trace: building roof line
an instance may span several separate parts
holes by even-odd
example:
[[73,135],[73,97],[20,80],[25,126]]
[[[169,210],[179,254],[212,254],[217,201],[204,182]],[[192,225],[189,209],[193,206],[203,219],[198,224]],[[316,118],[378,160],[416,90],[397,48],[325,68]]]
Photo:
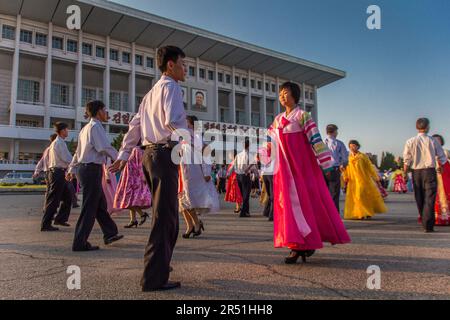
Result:
[[103,0],[77,0],[78,2],[99,7],[104,9],[113,11],[139,19],[150,22],[173,28],[177,30],[182,30],[198,36],[202,36],[225,44],[232,45],[254,52],[274,57],[292,63],[304,65],[322,71],[332,73],[341,77],[346,77],[346,72],[341,70],[296,57],[291,55],[279,52],[246,42],[238,40],[196,27],[165,18],[137,9],[136,9],[109,1]]

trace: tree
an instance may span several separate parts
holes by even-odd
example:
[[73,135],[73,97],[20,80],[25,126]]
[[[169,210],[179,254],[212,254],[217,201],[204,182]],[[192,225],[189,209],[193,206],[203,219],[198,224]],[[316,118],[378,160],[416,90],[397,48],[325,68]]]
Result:
[[112,145],[116,150],[120,150],[124,138],[124,134],[122,133],[121,133],[113,140]]
[[398,165],[398,164],[396,161],[394,154],[393,154],[389,152],[383,152],[380,166],[380,170],[384,171],[389,169],[393,170],[397,169]]
[[73,138],[72,138],[70,142],[66,142],[67,144],[68,149],[71,154],[74,154],[76,152],[77,146],[77,142],[75,142]]

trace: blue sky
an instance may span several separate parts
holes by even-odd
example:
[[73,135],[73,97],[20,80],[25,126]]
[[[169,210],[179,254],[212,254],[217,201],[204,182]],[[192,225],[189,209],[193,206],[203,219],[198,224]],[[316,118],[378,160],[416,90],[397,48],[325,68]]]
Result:
[[[401,155],[405,140],[415,134],[415,121],[418,117],[427,116],[432,120],[432,132],[441,133],[450,144],[450,0],[317,0],[313,1],[295,0],[278,1],[256,0],[154,0],[148,1],[126,0],[113,0],[116,2],[201,28],[346,71],[347,78],[319,90],[319,124],[322,128],[329,123],[336,123],[340,128],[340,138],[346,143],[351,139],[358,139],[362,145],[362,151],[380,154],[386,150]],[[373,31],[366,29],[367,7],[373,4],[380,6],[382,11],[382,29]]]

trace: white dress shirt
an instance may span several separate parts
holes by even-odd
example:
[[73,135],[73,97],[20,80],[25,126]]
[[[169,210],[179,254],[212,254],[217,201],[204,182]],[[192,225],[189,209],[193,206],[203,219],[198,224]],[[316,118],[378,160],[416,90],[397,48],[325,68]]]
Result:
[[251,168],[254,164],[255,163],[250,164],[249,159],[249,154],[248,150],[243,150],[242,152],[237,155],[235,159],[234,166],[236,174],[248,174]]
[[416,137],[410,139],[406,143],[404,151],[404,163],[410,167],[414,170],[437,168],[437,163],[436,158],[442,165],[447,162],[447,158],[442,147],[437,140],[427,134],[423,133],[419,133]]
[[49,169],[49,151],[50,147],[47,147],[44,151],[42,156],[38,163],[37,163],[34,174],[37,175],[38,175],[42,172],[47,172]]
[[151,144],[163,144],[171,141],[172,132],[178,129],[187,129],[186,115],[183,103],[183,94],[180,85],[170,77],[163,75],[161,78],[144,98],[137,113],[129,124],[129,130],[123,141],[122,147],[118,158],[121,160],[128,160],[132,150],[138,143],[140,139],[144,147]]
[[48,157],[48,169],[56,168],[67,169],[70,164],[72,160],[72,156],[68,149],[65,140],[58,136],[52,143],[49,148]]
[[81,164],[88,164],[92,163],[97,164],[106,164],[109,156],[113,161],[117,159],[117,151],[112,146],[100,121],[96,119],[91,118],[90,122],[83,127],[79,134],[77,149],[69,168],[69,173],[74,173],[77,167]]

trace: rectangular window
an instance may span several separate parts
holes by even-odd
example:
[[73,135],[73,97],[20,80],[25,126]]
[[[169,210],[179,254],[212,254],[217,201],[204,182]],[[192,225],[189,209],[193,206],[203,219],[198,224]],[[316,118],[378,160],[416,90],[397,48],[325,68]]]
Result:
[[146,61],[147,68],[152,69],[154,68],[154,59],[150,57],[148,57],[147,56]]
[[12,26],[7,25],[3,25],[2,30],[2,38],[4,39],[15,40],[15,32],[16,28]]
[[195,77],[195,67],[191,66],[189,66],[189,76],[194,77]]
[[267,81],[265,84],[265,91],[267,91],[267,93],[270,89],[269,83]]
[[88,102],[93,101],[97,99],[96,95],[96,91],[95,89],[83,88],[82,91],[82,106],[85,106]]
[[131,62],[131,57],[130,53],[126,52],[122,52],[122,62],[125,63],[130,64]]
[[35,44],[41,46],[47,46],[47,35],[40,33],[36,33]]
[[18,101],[36,103],[40,102],[40,83],[36,81],[30,80],[19,79],[18,84],[18,88],[17,99]]
[[51,103],[55,105],[68,106],[69,106],[69,97],[70,91],[69,86],[65,85],[57,84],[52,84],[51,89]]
[[255,89],[255,81],[253,78],[251,81],[251,88],[254,89]]
[[52,45],[53,49],[56,49],[63,50],[63,38],[59,37],[53,37],[52,40]]
[[218,73],[218,80],[219,82],[223,82],[223,73]]
[[92,45],[87,43],[83,43],[82,47],[82,51],[84,55],[91,56],[92,56]]
[[110,92],[110,109],[115,110],[120,110],[121,101],[121,97],[120,92]]
[[272,84],[272,92],[275,93],[276,91],[276,85],[274,84]]
[[315,98],[314,92],[312,90],[310,93],[310,100],[314,100]]
[[201,68],[199,70],[199,76],[201,79],[205,79],[205,69]]
[[247,78],[242,78],[242,85],[243,87],[247,87]]
[[226,82],[227,84],[231,84],[231,75],[227,74],[226,77]]
[[110,49],[110,59],[114,61],[119,61],[119,51],[115,49]]
[[235,85],[240,86],[240,77],[239,76],[235,76]]
[[74,40],[69,40],[71,39],[67,40],[67,51],[70,52],[77,53],[78,51],[78,42]]
[[136,55],[135,58],[135,64],[139,66],[142,66],[143,64],[143,56],[141,55]]
[[262,90],[262,81],[258,81],[257,84],[257,86],[258,90]]
[[129,109],[129,95],[127,93],[123,93],[122,98],[122,106],[121,110],[124,111],[128,111]]
[[105,59],[105,48],[100,46],[97,46],[96,49],[96,57]]
[[208,73],[208,79],[212,81],[214,80],[214,71],[209,70]]
[[23,42],[27,43],[32,44],[32,38],[33,34],[32,31],[26,30],[21,30],[20,33],[20,41]]

